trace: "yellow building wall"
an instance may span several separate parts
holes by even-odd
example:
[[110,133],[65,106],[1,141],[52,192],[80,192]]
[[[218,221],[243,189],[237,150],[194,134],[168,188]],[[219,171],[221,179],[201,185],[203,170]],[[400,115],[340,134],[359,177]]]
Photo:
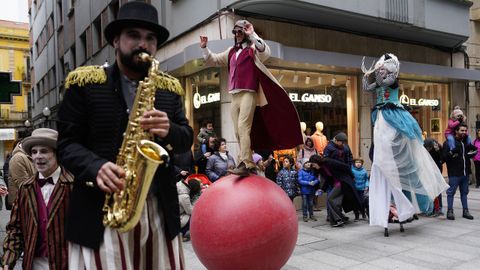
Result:
[[[22,81],[22,75],[25,71],[26,58],[29,54],[30,47],[29,42],[29,29],[28,24],[5,21],[0,20],[0,71],[12,71],[12,80]],[[27,94],[30,89],[24,89],[25,86],[22,83],[22,96],[14,96],[12,104],[4,104],[0,105],[1,111],[6,111],[27,112]],[[13,55],[12,57],[11,50],[13,50]]]

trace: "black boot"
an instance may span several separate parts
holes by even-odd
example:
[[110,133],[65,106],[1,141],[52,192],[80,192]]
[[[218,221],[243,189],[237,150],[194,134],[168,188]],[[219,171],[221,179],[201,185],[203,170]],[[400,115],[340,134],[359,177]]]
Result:
[[233,174],[237,175],[241,177],[245,177],[249,176],[250,172],[247,168],[245,163],[243,162],[241,162],[235,169],[231,169],[228,171],[232,174]]
[[474,218],[469,212],[470,211],[466,208],[467,209],[463,209],[463,216],[462,214],[463,218],[465,218],[471,220],[475,219]]
[[455,215],[454,217],[453,209],[448,209],[447,214],[447,219],[450,220],[455,220]]

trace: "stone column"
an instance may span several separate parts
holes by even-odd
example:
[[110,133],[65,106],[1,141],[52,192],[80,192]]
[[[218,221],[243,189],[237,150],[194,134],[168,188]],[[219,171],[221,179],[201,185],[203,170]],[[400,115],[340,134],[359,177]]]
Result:
[[371,109],[373,105],[374,101],[374,94],[370,92],[364,92],[361,85],[362,79],[361,75],[357,78],[359,87],[359,95],[358,104],[359,108],[358,113],[359,111],[360,147],[360,156],[365,160],[364,166],[367,170],[371,170],[371,161],[369,158],[369,153],[372,141],[373,141],[373,132],[371,118]]

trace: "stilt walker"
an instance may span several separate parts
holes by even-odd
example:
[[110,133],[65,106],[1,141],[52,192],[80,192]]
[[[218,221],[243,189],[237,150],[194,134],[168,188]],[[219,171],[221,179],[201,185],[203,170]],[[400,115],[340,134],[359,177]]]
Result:
[[422,132],[418,124],[411,114],[407,111],[399,101],[398,96],[399,85],[398,78],[400,63],[395,55],[389,53],[381,56],[374,66],[367,70],[362,60],[363,82],[363,89],[367,92],[374,92],[376,96],[376,103],[372,115],[372,120],[374,125],[373,140],[375,145],[371,172],[369,204],[370,208],[370,226],[381,226],[385,228],[385,236],[388,236],[388,221],[390,202],[393,197],[398,213],[399,223],[403,223],[417,213],[429,211],[432,202],[436,196],[448,188],[434,161],[423,146]]

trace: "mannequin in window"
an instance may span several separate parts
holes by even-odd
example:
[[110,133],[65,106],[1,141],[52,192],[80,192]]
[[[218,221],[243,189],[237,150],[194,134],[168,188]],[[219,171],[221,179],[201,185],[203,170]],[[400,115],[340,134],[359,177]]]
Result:
[[307,126],[305,122],[300,122],[301,129],[303,138],[303,139],[304,144],[307,136],[306,133]]
[[316,127],[316,131],[312,136],[313,141],[318,153],[322,155],[323,155],[324,148],[325,148],[328,142],[327,137],[323,134],[323,130],[324,126],[323,122],[319,121],[320,122],[316,122],[315,127]]

